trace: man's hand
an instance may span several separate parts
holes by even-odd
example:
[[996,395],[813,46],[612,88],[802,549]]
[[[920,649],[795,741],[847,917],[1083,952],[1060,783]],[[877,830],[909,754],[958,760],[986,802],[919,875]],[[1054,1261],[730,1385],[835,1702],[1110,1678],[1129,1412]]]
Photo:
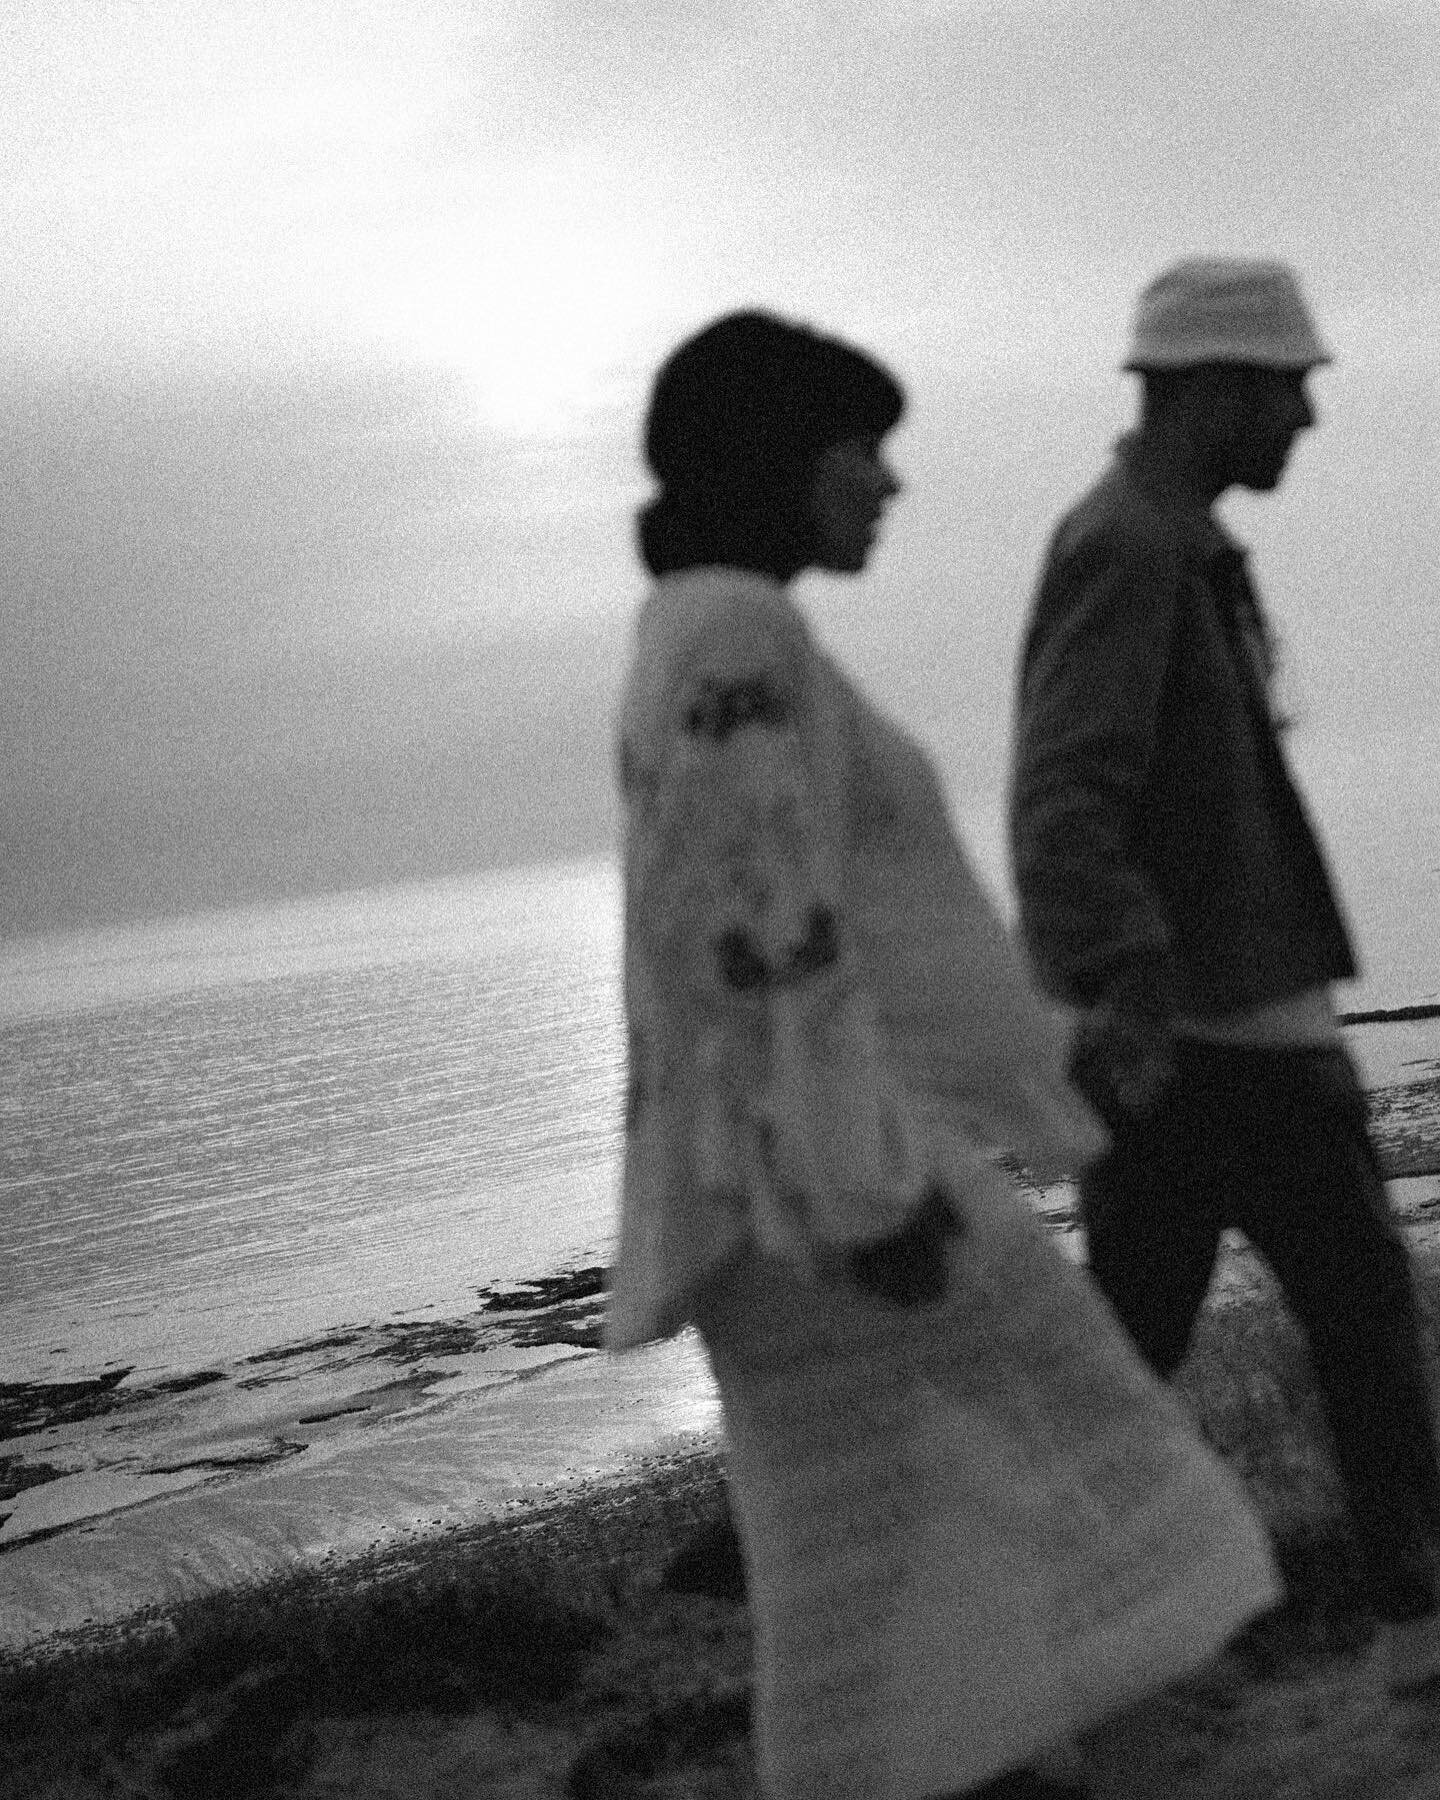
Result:
[[1176,1076],[1173,1039],[1168,1020],[1119,1002],[1105,1001],[1081,1014],[1070,1050],[1070,1075],[1076,1086],[1109,1123],[1144,1118],[1153,1111]]
[[881,1299],[901,1307],[932,1304],[943,1298],[947,1283],[947,1245],[950,1238],[962,1235],[964,1226],[939,1185],[932,1186],[914,1215],[901,1230],[877,1241],[850,1250],[847,1260],[851,1280]]

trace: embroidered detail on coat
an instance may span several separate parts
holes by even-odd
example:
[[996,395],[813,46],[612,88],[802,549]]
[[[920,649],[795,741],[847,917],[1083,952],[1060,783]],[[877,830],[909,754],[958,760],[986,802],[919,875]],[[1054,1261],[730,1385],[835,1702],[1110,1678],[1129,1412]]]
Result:
[[796,985],[838,963],[840,955],[838,924],[833,909],[817,904],[808,912],[806,936],[772,969],[744,929],[735,926],[722,932],[716,941],[716,954],[723,982],[732,989],[742,992]]
[[716,955],[722,980],[726,986],[740,992],[749,992],[769,986],[771,977],[766,962],[745,931],[735,926],[722,932],[716,941]]
[[788,980],[799,980],[832,966],[840,959],[839,936],[836,915],[830,907],[818,905],[811,908],[807,923],[807,936],[790,955],[788,966]]
[[685,728],[690,734],[710,738],[721,744],[734,732],[748,725],[785,726],[792,721],[792,708],[788,699],[767,675],[761,674],[747,679],[724,681],[711,677],[702,679],[697,685],[698,690],[686,714]]

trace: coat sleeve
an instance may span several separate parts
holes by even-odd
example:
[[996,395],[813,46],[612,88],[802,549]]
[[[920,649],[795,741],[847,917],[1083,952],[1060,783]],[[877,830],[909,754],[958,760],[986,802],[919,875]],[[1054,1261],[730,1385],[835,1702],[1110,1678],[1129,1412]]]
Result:
[[816,658],[802,627],[772,604],[770,614],[734,606],[695,623],[665,662],[665,679],[645,718],[632,712],[629,729],[650,748],[632,761],[653,771],[632,796],[627,863],[627,930],[647,971],[647,1003],[662,1015],[679,1064],[660,1082],[685,1116],[696,1203],[740,1205],[759,1245],[814,1273],[827,1247],[862,1242],[894,1231],[919,1203],[925,1186],[917,1133],[888,1062],[871,997],[861,984],[841,894],[836,833],[815,767]]
[[1096,533],[1068,543],[1063,528],[1048,558],[1022,663],[1010,803],[1011,846],[1024,944],[1042,988],[1063,1001],[1086,1006],[1106,995],[1163,1015],[1174,1005],[1177,971],[1161,900],[1137,852],[1133,821],[1155,757],[1162,700],[1180,597],[1181,569],[1174,549],[1131,533]]

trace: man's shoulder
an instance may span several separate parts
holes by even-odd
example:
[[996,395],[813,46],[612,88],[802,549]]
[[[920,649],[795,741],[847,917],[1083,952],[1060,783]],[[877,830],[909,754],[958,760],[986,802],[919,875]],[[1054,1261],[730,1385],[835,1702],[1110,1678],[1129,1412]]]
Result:
[[1050,562],[1097,555],[1146,559],[1173,555],[1181,544],[1174,519],[1148,495],[1131,473],[1123,459],[1117,455],[1093,486],[1062,516],[1051,538]]

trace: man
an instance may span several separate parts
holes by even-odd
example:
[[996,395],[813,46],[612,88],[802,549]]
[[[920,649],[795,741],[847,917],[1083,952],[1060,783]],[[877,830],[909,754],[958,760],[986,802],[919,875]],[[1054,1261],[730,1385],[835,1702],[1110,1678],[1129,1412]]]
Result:
[[1042,987],[1079,1011],[1071,1068],[1112,1129],[1112,1147],[1080,1182],[1091,1270],[1155,1371],[1168,1378],[1183,1360],[1225,1227],[1238,1226],[1270,1265],[1306,1333],[1396,1687],[1440,1679],[1440,1482],[1410,1268],[1367,1134],[1364,1098],[1338,1030],[1329,984],[1357,973],[1349,940],[1318,844],[1287,767],[1268,695],[1273,646],[1240,549],[1211,513],[1226,489],[1275,490],[1296,436],[1316,423],[1307,374],[1328,360],[1292,274],[1276,262],[1197,258],[1169,268],[1141,295],[1127,364],[1143,385],[1138,429],[1120,441],[1112,468],[1061,522],[1050,544],[1022,653],[1010,821],[1022,936]]

